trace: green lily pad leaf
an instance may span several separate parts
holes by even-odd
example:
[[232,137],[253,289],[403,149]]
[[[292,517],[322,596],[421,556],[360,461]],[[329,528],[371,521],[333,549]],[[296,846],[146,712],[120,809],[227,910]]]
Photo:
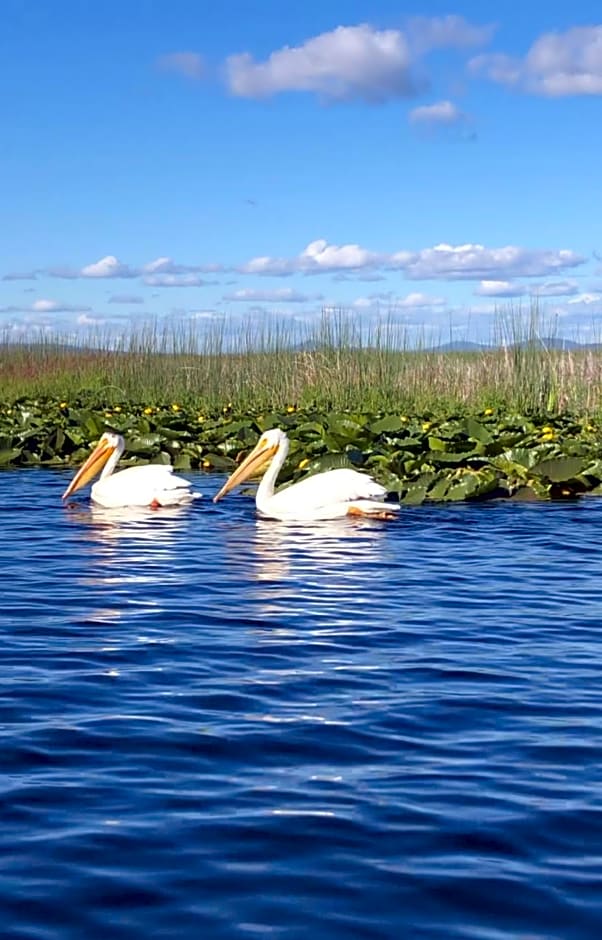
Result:
[[10,464],[14,461],[21,455],[22,451],[23,450],[15,448],[13,449],[4,449],[0,450],[0,465],[5,466]]
[[539,462],[532,468],[532,472],[541,476],[553,482],[564,482],[572,479],[582,472],[587,463],[582,457],[561,457],[559,458],[552,458]]
[[428,442],[429,448],[433,451],[440,451],[442,452],[447,451],[448,443],[437,437],[429,437]]
[[327,425],[330,433],[348,440],[356,438],[358,434],[364,431],[362,425],[344,415],[338,414],[332,414],[328,416]]
[[479,480],[475,473],[467,473],[457,480],[452,482],[446,494],[446,499],[455,501],[459,500],[463,500],[475,494],[479,488]]
[[421,505],[426,498],[428,489],[428,483],[426,482],[415,481],[409,484],[405,493],[400,501],[409,505]]
[[308,472],[312,475],[315,473],[323,472],[334,469],[347,468],[354,468],[346,453],[329,453],[321,456],[311,461],[307,468]]
[[369,425],[369,429],[373,434],[392,433],[396,432],[404,428],[408,421],[402,421],[399,416],[391,415],[378,420]]
[[191,459],[189,455],[181,453],[175,458],[174,465],[174,470],[191,470]]
[[440,500],[444,500],[446,496],[452,481],[448,477],[444,477],[438,480],[431,488],[428,492],[428,499],[437,501]]
[[465,421],[465,430],[468,437],[482,444],[489,444],[493,439],[491,433],[481,424],[473,418],[468,417]]

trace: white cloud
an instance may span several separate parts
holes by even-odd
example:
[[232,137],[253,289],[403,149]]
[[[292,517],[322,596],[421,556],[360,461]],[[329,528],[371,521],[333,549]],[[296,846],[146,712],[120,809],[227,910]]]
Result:
[[602,300],[602,293],[586,292],[577,295],[568,301],[568,305],[575,305],[575,304],[588,306],[594,304],[599,304]]
[[421,308],[441,306],[446,303],[445,298],[438,296],[433,296],[417,292],[413,292],[404,297],[397,300],[395,305],[405,308]]
[[438,296],[433,296],[418,292],[412,292],[403,297],[397,297],[391,292],[385,293],[378,293],[365,296],[360,296],[353,301],[352,306],[361,309],[373,308],[381,305],[393,310],[393,308],[406,310],[431,309],[443,306],[447,303],[444,297]]
[[107,322],[104,318],[97,316],[91,316],[85,313],[84,313],[77,318],[77,324],[81,326],[97,326],[105,324]]
[[583,257],[569,250],[540,250],[509,246],[490,249],[478,244],[452,246],[444,243],[416,252],[402,250],[391,254],[374,252],[355,244],[339,246],[328,244],[323,238],[310,243],[298,256],[289,259],[264,256],[255,258],[238,268],[243,273],[270,276],[287,276],[295,273],[314,274],[384,270],[403,270],[410,280],[482,280],[503,280],[518,276],[528,277],[549,275],[585,263]]
[[435,103],[414,108],[409,112],[409,120],[411,124],[431,125],[453,125],[466,120],[466,115],[455,104],[448,100],[444,100]]
[[553,281],[535,285],[531,288],[531,293],[540,297],[567,296],[577,294],[579,289],[576,283],[571,281],[564,280],[562,281]]
[[309,274],[334,272],[349,270],[357,270],[378,264],[382,256],[354,244],[340,246],[330,245],[322,238],[310,243],[295,259],[281,259],[265,256],[254,258],[239,269],[244,273],[278,276],[285,276],[298,272]]
[[528,289],[525,285],[514,283],[504,280],[482,280],[479,286],[474,293],[479,296],[500,297],[516,297],[525,295]]
[[281,302],[304,302],[321,299],[321,295],[307,295],[290,288],[283,288],[281,289],[268,290],[248,289],[240,289],[225,295],[223,299],[231,301],[242,301],[262,303]]
[[233,55],[226,60],[226,72],[230,90],[234,95],[251,98],[261,98],[288,91],[314,92],[330,100],[346,100],[359,99],[371,103],[379,103],[393,98],[411,96],[419,90],[419,85],[412,72],[412,57],[406,36],[401,31],[392,29],[379,31],[366,24],[352,26],[340,26],[330,32],[320,34],[295,47],[286,46],[272,53],[266,61],[257,63],[249,53]]
[[490,24],[483,26],[476,26],[466,21],[461,15],[447,15],[439,17],[414,17],[409,20],[408,27],[408,33],[412,48],[421,52],[442,48],[452,48],[463,49],[485,44],[490,41],[496,29],[496,24]]
[[115,304],[140,304],[144,303],[144,298],[138,295],[122,294],[117,294],[109,296],[108,303]]
[[180,51],[167,54],[161,56],[157,59],[156,64],[160,70],[177,73],[191,79],[200,79],[204,77],[206,71],[205,64],[203,57],[197,53],[186,51]]
[[571,250],[537,250],[511,246],[490,249],[478,244],[469,244],[454,246],[443,243],[416,253],[400,252],[391,256],[390,266],[402,268],[410,279],[442,279],[457,280],[468,279],[501,280],[517,276],[542,276],[582,264],[585,259]]
[[195,287],[202,286],[209,283],[199,275],[194,273],[172,274],[167,273],[165,274],[148,274],[143,278],[144,284],[155,287]]
[[496,82],[520,88],[534,94],[551,97],[559,97],[573,95],[602,95],[602,25],[573,27],[561,33],[546,33],[539,37],[532,45],[523,59],[515,58],[501,53],[477,56],[470,61],[469,67],[473,73],[481,73]]
[[136,277],[139,272],[130,268],[126,265],[121,263],[115,256],[110,255],[102,258],[97,262],[84,266],[80,272],[80,276],[88,278],[129,278]]
[[87,312],[91,310],[91,307],[80,304],[70,304],[48,299],[38,299],[30,305],[21,306],[15,305],[0,307],[0,312],[41,313]]

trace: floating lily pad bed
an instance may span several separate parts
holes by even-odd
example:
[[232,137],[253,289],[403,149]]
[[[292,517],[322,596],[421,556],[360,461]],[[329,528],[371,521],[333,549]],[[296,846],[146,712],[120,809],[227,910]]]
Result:
[[219,414],[202,414],[172,402],[159,407],[132,404],[112,405],[109,410],[92,410],[79,402],[22,399],[0,407],[0,468],[47,466],[71,467],[81,462],[106,428],[116,430],[126,438],[126,450],[120,466],[148,463],[172,464],[179,471],[197,469],[229,473],[253,447],[263,431],[276,426],[285,429],[292,443],[282,481],[338,467],[352,467],[369,472],[408,505],[431,501],[470,500],[501,497],[517,499],[564,499],[587,493],[602,493],[602,428],[589,420],[569,415],[538,419],[524,415],[499,413],[490,408],[479,414],[419,415],[297,411],[292,405],[282,411],[237,415],[226,405]]

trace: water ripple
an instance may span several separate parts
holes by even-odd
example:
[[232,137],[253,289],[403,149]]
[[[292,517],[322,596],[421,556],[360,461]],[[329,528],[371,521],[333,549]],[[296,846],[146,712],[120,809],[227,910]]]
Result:
[[[1,474],[2,668],[0,672],[0,737],[4,771],[0,783],[0,907],[3,937],[31,940],[178,938],[418,938],[477,940],[593,938],[602,934],[602,693],[599,632],[602,504],[594,499],[561,505],[497,504],[408,508],[390,525],[355,520],[299,526],[256,520],[251,500],[238,495],[214,507],[208,499],[182,510],[119,513],[91,508],[86,501],[61,506],[62,473],[24,471]],[[220,483],[202,478],[207,493]]]

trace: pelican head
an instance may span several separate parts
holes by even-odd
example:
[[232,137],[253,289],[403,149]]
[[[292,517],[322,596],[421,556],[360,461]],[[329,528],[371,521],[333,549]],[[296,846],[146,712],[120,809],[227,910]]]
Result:
[[116,455],[115,463],[124,449],[124,440],[122,436],[113,432],[105,432],[99,440],[98,444],[77,472],[64,492],[62,498],[66,498],[84,486],[100,472],[112,456]]
[[213,503],[219,500],[235,487],[252,476],[257,475],[262,468],[272,460],[276,453],[284,451],[284,458],[288,449],[288,437],[281,429],[275,428],[263,432],[256,446],[235,471],[231,475],[221,489],[213,499]]

